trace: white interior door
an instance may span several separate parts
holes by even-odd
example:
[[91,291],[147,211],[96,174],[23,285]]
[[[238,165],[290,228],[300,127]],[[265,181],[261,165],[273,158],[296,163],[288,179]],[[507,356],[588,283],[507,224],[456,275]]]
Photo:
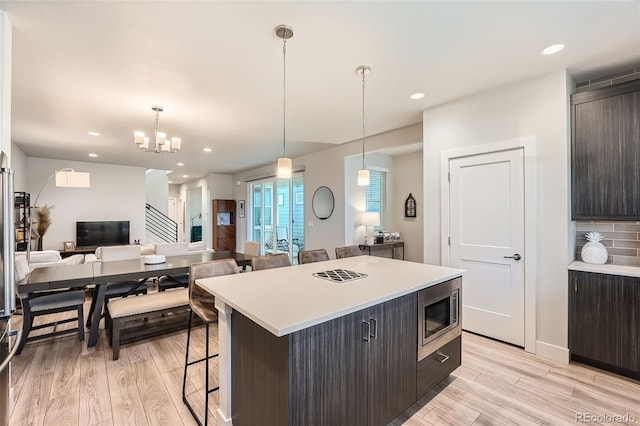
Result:
[[175,221],[178,227],[178,242],[184,241],[184,209],[182,200],[180,198],[170,197],[168,199],[168,217]]
[[524,346],[524,236],[524,154],[522,148],[452,159],[449,162],[450,184],[450,252],[451,266],[467,270],[464,276],[462,290],[462,325],[464,329],[520,346]]

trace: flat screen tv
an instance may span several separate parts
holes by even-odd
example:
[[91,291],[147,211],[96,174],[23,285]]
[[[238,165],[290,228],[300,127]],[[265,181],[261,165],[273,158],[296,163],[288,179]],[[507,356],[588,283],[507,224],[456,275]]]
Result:
[[85,222],[76,222],[76,247],[97,247],[102,246],[125,245],[130,244],[130,221],[87,221]]

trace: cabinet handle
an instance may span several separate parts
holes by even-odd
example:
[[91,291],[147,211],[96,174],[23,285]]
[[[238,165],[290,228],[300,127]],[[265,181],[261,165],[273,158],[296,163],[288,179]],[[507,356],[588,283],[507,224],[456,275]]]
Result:
[[370,322],[373,330],[372,334],[370,336],[374,339],[378,338],[377,337],[377,320],[374,318],[370,318]]
[[441,363],[445,363],[450,357],[450,356],[444,354],[438,351],[437,350],[436,355],[443,357],[442,359],[436,359],[437,361]]
[[363,320],[362,325],[363,334],[362,338],[364,341],[369,342],[370,340],[370,323]]

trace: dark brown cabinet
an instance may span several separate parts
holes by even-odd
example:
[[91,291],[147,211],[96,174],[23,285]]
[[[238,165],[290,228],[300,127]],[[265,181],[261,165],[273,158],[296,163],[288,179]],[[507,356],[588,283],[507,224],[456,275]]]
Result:
[[462,337],[460,335],[438,350],[419,361],[417,368],[417,396],[420,397],[425,394],[448,376],[452,372],[461,365],[461,343]]
[[368,403],[370,415],[368,425],[386,425],[412,404],[416,399],[417,339],[417,323],[416,319],[417,305],[417,295],[413,294],[392,300],[383,304],[371,307],[364,317],[371,328],[371,336],[368,348]]
[[640,220],[640,79],[626,83],[576,94],[571,97],[572,123],[571,191],[572,195],[572,220],[604,219],[609,220]]
[[214,199],[212,211],[213,212],[212,219],[213,238],[212,245],[213,249],[221,251],[226,250],[235,251],[236,235],[235,224],[236,204],[235,200],[226,200]]
[[259,424],[280,425],[386,425],[416,401],[417,335],[416,308],[418,296],[414,293],[278,338],[238,313],[232,314],[232,385],[233,423],[238,426]]
[[15,211],[14,215],[15,223],[15,251],[26,251],[29,243],[29,239],[31,235],[30,228],[31,224],[30,211],[30,194],[25,192],[14,192],[14,205]]
[[569,271],[569,346],[572,359],[640,379],[640,310],[640,278],[575,271]]

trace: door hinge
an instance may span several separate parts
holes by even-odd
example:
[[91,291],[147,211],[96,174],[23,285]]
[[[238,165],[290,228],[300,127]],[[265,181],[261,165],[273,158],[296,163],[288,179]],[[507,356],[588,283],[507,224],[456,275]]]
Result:
[[451,243],[451,238],[449,235],[448,240],[448,244],[450,247]]
[[447,175],[448,182],[450,182],[451,179],[450,172],[448,172]]

